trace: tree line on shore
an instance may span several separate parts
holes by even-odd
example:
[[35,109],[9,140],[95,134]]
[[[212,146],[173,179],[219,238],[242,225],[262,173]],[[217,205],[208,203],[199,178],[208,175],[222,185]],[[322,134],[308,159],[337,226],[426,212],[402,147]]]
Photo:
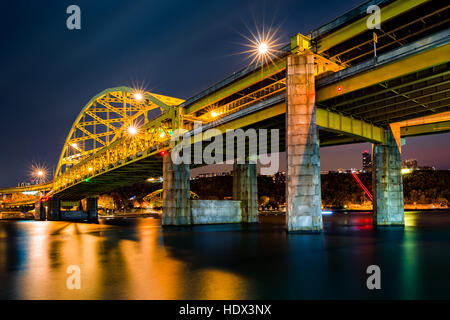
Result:
[[[439,204],[448,206],[450,199],[450,171],[428,170],[417,170],[403,176],[404,204]],[[330,173],[321,175],[322,203],[327,206],[342,207],[349,203],[361,204],[369,200],[363,190],[354,179],[351,174],[337,173]],[[233,187],[232,176],[218,176],[190,180],[191,190],[198,195],[199,199],[214,200],[231,199]],[[269,176],[258,176],[258,196],[260,206],[277,208],[286,202],[285,192],[286,188],[284,176],[276,175],[275,177]],[[145,182],[118,189],[109,194],[116,208],[131,208],[134,204],[143,202],[145,196],[154,191],[162,188],[162,183],[150,183]],[[372,194],[372,173],[361,173],[358,177]]]

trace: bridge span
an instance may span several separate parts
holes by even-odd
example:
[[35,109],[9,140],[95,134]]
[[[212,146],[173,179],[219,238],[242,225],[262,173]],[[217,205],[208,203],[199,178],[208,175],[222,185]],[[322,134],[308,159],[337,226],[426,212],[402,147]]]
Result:
[[[378,225],[404,225],[403,193],[401,169],[401,146],[405,137],[445,132],[450,131],[449,93],[450,89],[450,36],[449,19],[450,7],[436,1],[408,0],[387,1],[378,0],[366,3],[306,35],[298,34],[292,36],[290,44],[282,48],[273,60],[264,65],[254,64],[236,73],[186,101],[149,92],[142,92],[125,86],[103,90],[86,104],[76,119],[66,139],[51,186],[51,195],[48,200],[48,212],[41,211],[39,217],[57,220],[61,218],[61,201],[72,202],[87,198],[86,206],[91,218],[96,215],[97,195],[153,177],[163,176],[163,225],[183,225],[192,223],[189,181],[190,165],[173,163],[169,153],[176,145],[171,138],[177,128],[193,133],[197,123],[202,123],[202,130],[214,128],[223,136],[228,129],[280,129],[279,151],[287,151],[287,197],[286,226],[288,231],[320,232],[323,228],[321,209],[320,178],[320,147],[359,142],[373,143],[373,182],[374,222]],[[242,222],[257,222],[256,165],[247,159],[246,163],[234,163],[233,198],[241,203]],[[381,29],[368,29],[366,8],[373,2],[381,7]],[[375,32],[377,40],[376,56],[373,45]],[[0,189],[0,193],[14,192],[14,189]]]

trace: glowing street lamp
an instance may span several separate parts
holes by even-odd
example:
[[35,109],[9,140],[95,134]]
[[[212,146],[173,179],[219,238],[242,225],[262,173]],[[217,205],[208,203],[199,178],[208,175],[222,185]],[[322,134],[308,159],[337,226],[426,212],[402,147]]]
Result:
[[258,48],[258,52],[260,55],[264,55],[268,53],[269,48],[267,43],[265,42],[261,42],[260,44],[259,42]]
[[277,35],[279,28],[271,28],[265,29],[264,27],[260,28],[256,27],[256,33],[249,29],[251,36],[242,35],[248,42],[243,45],[249,49],[241,52],[243,54],[248,54],[250,59],[249,66],[256,62],[256,66],[262,68],[266,65],[273,62],[277,57],[278,53],[282,53],[278,49],[281,45],[280,39]]
[[130,135],[136,135],[138,131],[136,127],[132,125],[130,125],[127,130]]
[[31,172],[30,170],[30,175],[33,180],[38,183],[42,183],[47,181],[48,176],[48,172],[45,168],[40,166],[32,165]]

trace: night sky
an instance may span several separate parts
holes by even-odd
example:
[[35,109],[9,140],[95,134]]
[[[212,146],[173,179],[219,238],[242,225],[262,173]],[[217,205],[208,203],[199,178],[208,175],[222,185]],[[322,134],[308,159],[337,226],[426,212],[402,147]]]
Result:
[[[75,118],[90,98],[106,88],[124,85],[145,87],[148,91],[186,99],[246,66],[249,62],[246,55],[237,54],[245,50],[243,34],[250,36],[248,29],[255,30],[255,24],[268,27],[272,22],[280,28],[278,35],[286,43],[290,36],[299,32],[305,34],[362,3],[355,0],[327,1],[247,1],[243,0],[201,1],[112,1],[25,1],[1,1],[0,31],[2,44],[0,54],[1,85],[0,150],[0,186],[12,186],[29,179],[29,169],[33,161],[55,167],[66,137]],[[420,165],[433,165],[441,169],[450,169],[450,134],[407,139],[403,158],[417,158]],[[340,168],[361,167],[361,153],[370,147],[369,143],[321,149],[322,171]],[[66,25],[66,8],[73,3],[81,7],[82,30],[67,30]]]

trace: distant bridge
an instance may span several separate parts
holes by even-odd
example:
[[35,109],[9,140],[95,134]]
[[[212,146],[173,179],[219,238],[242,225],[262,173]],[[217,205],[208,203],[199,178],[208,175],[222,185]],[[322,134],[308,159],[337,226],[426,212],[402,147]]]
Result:
[[[381,30],[369,30],[366,25],[368,4],[362,5],[305,36],[300,34],[294,35],[289,45],[283,48],[274,61],[263,66],[255,64],[238,72],[186,101],[126,87],[118,87],[102,91],[86,104],[76,119],[66,139],[51,186],[52,199],[71,201],[94,197],[102,193],[156,176],[164,175],[164,224],[189,224],[189,167],[174,165],[167,154],[175,145],[170,139],[175,129],[181,128],[192,131],[194,121],[201,121],[204,129],[217,128],[223,135],[228,129],[247,128],[280,128],[280,151],[288,151],[287,228],[291,231],[319,231],[323,228],[320,213],[320,174],[319,147],[359,142],[374,143],[374,205],[377,224],[404,224],[400,152],[403,137],[450,132],[449,92],[450,88],[450,48],[449,7],[438,1],[408,0],[386,1],[370,1],[381,7]],[[257,212],[255,185],[256,168],[251,164],[235,165],[234,184],[234,199],[242,201],[244,221],[255,221]],[[373,32],[377,34],[377,57],[373,54]],[[23,189],[0,189],[0,193],[16,192]]]

